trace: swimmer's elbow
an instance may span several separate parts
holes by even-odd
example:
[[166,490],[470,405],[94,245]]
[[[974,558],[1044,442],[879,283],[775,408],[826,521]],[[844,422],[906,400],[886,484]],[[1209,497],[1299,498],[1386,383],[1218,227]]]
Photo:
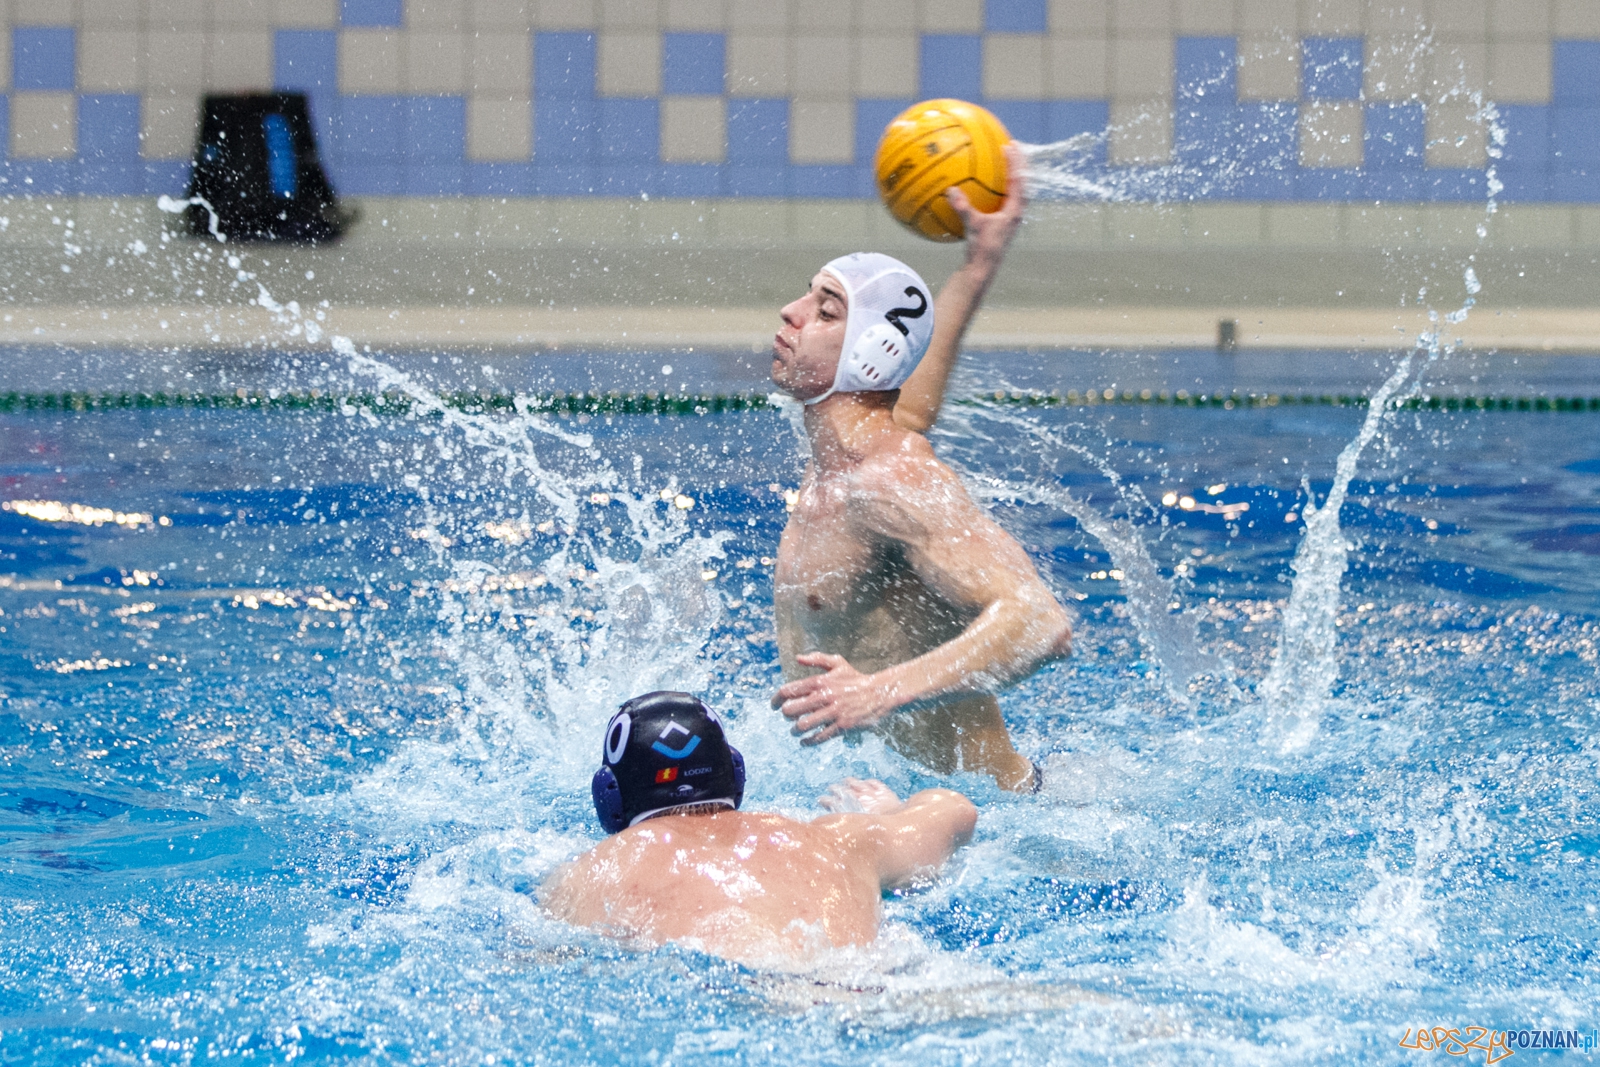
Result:
[[1048,660],[1058,660],[1068,658],[1072,653],[1072,645],[1073,635],[1070,618],[1066,612],[1057,605],[1051,624],[1051,638],[1047,654]]
[[933,418],[929,417],[926,412],[909,410],[906,405],[897,405],[894,409],[892,415],[895,424],[900,428],[907,431],[921,434],[926,432],[933,424]]

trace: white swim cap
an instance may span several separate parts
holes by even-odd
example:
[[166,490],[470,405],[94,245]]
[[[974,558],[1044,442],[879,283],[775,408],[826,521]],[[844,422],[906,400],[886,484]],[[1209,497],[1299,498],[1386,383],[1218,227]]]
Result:
[[913,372],[931,342],[934,326],[933,306],[927,285],[916,271],[895,258],[879,253],[856,253],[832,260],[823,269],[839,278],[847,296],[847,318],[842,350],[833,385],[824,393],[805,402],[813,405],[836,392],[881,391],[899,389]]

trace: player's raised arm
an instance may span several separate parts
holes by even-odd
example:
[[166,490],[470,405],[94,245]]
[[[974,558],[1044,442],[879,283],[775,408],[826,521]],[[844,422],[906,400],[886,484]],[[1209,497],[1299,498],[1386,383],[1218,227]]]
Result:
[[960,189],[952,188],[947,195],[952,206],[962,218],[966,233],[966,261],[947,281],[935,300],[935,329],[929,349],[916,370],[902,388],[894,410],[895,423],[914,432],[924,432],[934,424],[942,406],[948,381],[958,357],[960,343],[1001,263],[1020,222],[1026,203],[1024,154],[1014,143],[1006,145],[1008,183],[1006,199],[997,211],[986,214],[975,210]]

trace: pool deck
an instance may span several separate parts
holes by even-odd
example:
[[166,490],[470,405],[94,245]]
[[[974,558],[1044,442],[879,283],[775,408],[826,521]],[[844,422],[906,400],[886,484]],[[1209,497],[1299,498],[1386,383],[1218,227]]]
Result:
[[[163,306],[11,306],[0,313],[0,344],[222,349],[315,347],[335,333],[380,350],[450,347],[499,350],[576,348],[623,351],[705,348],[758,352],[766,350],[778,321],[773,307],[587,306],[558,308],[518,306],[337,306],[278,312],[254,305],[173,305]],[[1235,345],[1241,349],[1391,350],[1410,346],[1432,326],[1422,309],[1115,307],[989,308],[974,323],[965,344],[973,349],[1088,348],[1192,349],[1217,346],[1220,321],[1235,321]],[[1555,308],[1477,309],[1462,324],[1441,324],[1443,341],[1478,351],[1600,353],[1600,309]]]

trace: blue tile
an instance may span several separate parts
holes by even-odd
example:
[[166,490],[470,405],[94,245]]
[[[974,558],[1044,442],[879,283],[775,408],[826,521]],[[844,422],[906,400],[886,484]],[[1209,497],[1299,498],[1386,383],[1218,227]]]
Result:
[[359,166],[350,167],[343,172],[343,187],[340,191],[346,195],[359,196],[399,196],[404,192],[404,167],[398,163],[362,161]]
[[1361,98],[1363,80],[1363,39],[1359,37],[1340,38],[1322,37],[1307,37],[1302,42],[1302,97],[1311,100],[1356,100]]
[[857,168],[846,165],[827,165],[808,164],[790,166],[789,171],[788,192],[791,196],[825,198],[845,198],[857,195]]
[[920,94],[923,99],[950,97],[978,102],[982,96],[982,38],[977,35],[930,35],[921,37],[920,58]]
[[724,92],[725,70],[725,35],[718,33],[665,33],[662,40],[662,92],[671,95],[720,95]]
[[666,164],[661,169],[660,195],[674,197],[706,197],[720,195],[723,189],[722,168],[719,164]]
[[1042,101],[991,101],[986,105],[1000,120],[1014,139],[1029,143],[1038,144],[1047,142],[1046,104]]
[[1552,201],[1568,203],[1600,203],[1600,166],[1558,164],[1551,169],[1549,190]]
[[1412,169],[1385,168],[1364,170],[1364,197],[1376,200],[1397,201],[1413,201],[1421,199],[1424,187],[1423,174],[1420,168]]
[[1421,104],[1399,104],[1377,103],[1365,106],[1364,162],[1367,169],[1422,168],[1424,161],[1425,125],[1424,110]]
[[1428,168],[1423,171],[1422,199],[1437,202],[1466,202],[1487,201],[1486,171],[1480,169]]
[[457,96],[410,96],[402,99],[403,132],[401,149],[407,161],[414,164],[462,163],[465,151],[465,99]]
[[333,31],[281,30],[276,32],[274,42],[274,87],[283,90],[332,93],[337,91],[337,34]]
[[533,167],[533,190],[537,196],[579,196],[594,195],[599,182],[596,168],[589,164],[576,164],[572,165],[550,164]]
[[78,152],[80,160],[114,164],[139,164],[140,97],[131,95],[80,96],[78,114]]
[[1302,200],[1333,200],[1338,201],[1358,199],[1366,195],[1367,183],[1362,171],[1352,168],[1299,168],[1294,177],[1296,198]]
[[402,7],[401,0],[341,0],[341,19],[343,25],[355,27],[399,27],[402,23]]
[[465,192],[465,165],[460,162],[450,163],[413,163],[405,166],[403,178],[404,184],[403,194],[409,196],[432,196],[459,195]]
[[1499,116],[1498,122],[1505,132],[1506,142],[1502,147],[1502,164],[1507,166],[1544,168],[1548,164],[1551,148],[1550,121],[1550,108],[1543,105],[1497,105]]
[[595,169],[596,193],[600,195],[634,197],[641,194],[662,195],[661,188],[663,184],[663,166],[658,163],[625,162],[621,163],[605,162]]
[[1549,173],[1546,167],[1531,169],[1516,166],[1497,167],[1496,176],[1503,186],[1499,199],[1508,202],[1539,202],[1549,199]]
[[106,196],[142,195],[144,191],[144,167],[142,163],[128,163],[85,162],[79,165],[79,192],[85,195]]
[[[855,146],[854,160],[859,164],[871,165],[875,159],[878,146],[887,127],[893,119],[912,105],[913,101],[906,99],[875,99],[869,98],[856,100]],[[785,152],[784,161],[788,160]]]
[[1237,59],[1236,39],[1232,37],[1179,37],[1175,45],[1175,87],[1178,101],[1233,105],[1237,99],[1236,81]]
[[337,144],[333,154],[349,162],[397,165],[404,160],[403,137],[406,99],[393,96],[347,96],[341,102]]
[[727,159],[731,165],[762,165],[782,168],[788,161],[788,128],[789,102],[784,99],[738,99],[729,101],[727,107]]
[[1187,104],[1176,107],[1174,113],[1174,156],[1177,161],[1193,166],[1215,167],[1228,159],[1237,141],[1235,108],[1230,104],[1198,106]]
[[533,164],[506,162],[470,162],[465,165],[465,191],[468,195],[487,196],[524,196],[535,195],[538,190]]
[[1556,105],[1600,105],[1600,41],[1557,40],[1553,42],[1552,65],[1553,94],[1552,99]]
[[167,194],[181,197],[189,186],[192,168],[189,161],[152,161],[144,163],[144,185],[143,192],[147,195]]
[[1109,126],[1109,104],[1101,101],[1051,101],[1046,104],[1046,141],[1053,143],[1089,134],[1095,139],[1084,146],[1084,156],[1088,162],[1102,165],[1106,162],[1107,134]]
[[9,188],[13,195],[57,195],[78,193],[80,184],[79,165],[74,161],[36,160],[12,160],[8,166],[10,181]]
[[577,163],[592,164],[597,156],[599,117],[599,103],[591,100],[555,99],[541,99],[536,102],[535,131],[535,158],[542,163],[565,165]]
[[740,165],[730,164],[725,171],[725,185],[729,195],[745,197],[781,197],[786,194],[787,167],[774,165]]
[[76,87],[76,50],[75,29],[64,26],[19,27],[12,30],[12,87],[16,90],[51,91],[70,91]]
[[540,100],[562,100],[587,101],[595,98],[596,76],[596,39],[594,34],[577,32],[535,33],[535,95]]
[[659,101],[655,99],[604,99],[598,102],[597,158],[602,162],[654,164],[659,160],[660,138]]
[[989,32],[1028,33],[1045,33],[1048,29],[1048,0],[985,0],[985,29]]
[[1600,162],[1600,107],[1559,106],[1551,109],[1551,157],[1566,164]]

